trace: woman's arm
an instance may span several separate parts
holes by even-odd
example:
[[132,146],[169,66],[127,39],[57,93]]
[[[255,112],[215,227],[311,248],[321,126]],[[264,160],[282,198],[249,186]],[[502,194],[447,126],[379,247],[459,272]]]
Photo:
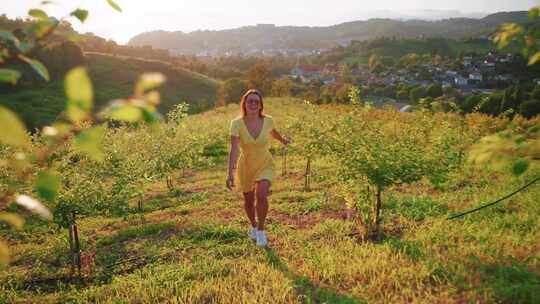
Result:
[[281,136],[281,135],[276,129],[272,129],[271,134],[273,138],[274,138],[283,144],[286,145],[290,143],[290,140]]
[[228,173],[226,185],[229,190],[231,190],[234,185],[234,171],[236,168],[237,161],[238,157],[238,149],[239,137],[237,136],[231,136],[231,146],[229,156]]

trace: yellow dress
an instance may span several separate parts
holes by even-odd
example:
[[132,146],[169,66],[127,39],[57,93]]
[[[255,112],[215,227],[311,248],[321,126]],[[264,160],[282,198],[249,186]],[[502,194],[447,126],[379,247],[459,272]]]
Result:
[[238,160],[235,179],[238,191],[245,192],[250,192],[254,190],[255,182],[264,179],[272,181],[274,176],[274,163],[272,155],[269,151],[270,141],[270,133],[274,128],[273,118],[269,116],[264,116],[261,131],[257,138],[253,138],[249,132],[247,127],[242,117],[237,118],[231,121],[230,129],[231,135],[239,137],[240,155]]

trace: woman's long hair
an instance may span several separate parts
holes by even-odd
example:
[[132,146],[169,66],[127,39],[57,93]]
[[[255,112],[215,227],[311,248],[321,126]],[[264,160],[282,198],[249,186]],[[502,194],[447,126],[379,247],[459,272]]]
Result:
[[255,89],[249,89],[242,97],[240,103],[242,113],[242,117],[245,117],[247,114],[246,105],[247,97],[252,94],[259,96],[260,100],[260,104],[259,117],[264,117],[263,111],[264,107],[262,94],[257,90]]

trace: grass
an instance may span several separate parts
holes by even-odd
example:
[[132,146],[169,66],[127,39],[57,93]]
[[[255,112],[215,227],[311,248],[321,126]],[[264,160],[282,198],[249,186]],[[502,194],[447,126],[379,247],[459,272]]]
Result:
[[[283,176],[279,174],[273,184],[267,228],[270,242],[269,249],[258,248],[247,236],[248,221],[244,215],[240,196],[225,190],[226,158],[222,158],[223,146],[208,147],[206,152],[216,156],[216,164],[206,169],[192,172],[174,181],[180,190],[174,195],[151,196],[144,203],[144,212],[125,218],[88,217],[78,221],[82,240],[83,280],[70,279],[67,253],[67,231],[56,231],[52,224],[37,221],[20,232],[0,228],[0,235],[9,242],[14,262],[0,274],[0,303],[157,303],[515,303],[538,303],[540,296],[540,207],[538,203],[540,187],[536,186],[493,208],[448,222],[446,216],[496,198],[518,187],[523,181],[501,173],[477,171],[468,183],[461,183],[462,176],[456,175],[450,184],[461,185],[435,189],[425,181],[406,186],[397,186],[386,190],[383,196],[383,238],[377,242],[363,241],[356,237],[357,221],[345,218],[345,204],[333,193],[332,164],[325,160],[314,160],[313,167],[312,191],[303,191],[302,171],[306,161],[302,157],[289,155],[289,173]],[[289,100],[268,99],[266,106],[278,126],[284,115],[298,114],[302,107]],[[220,127],[214,120],[233,115],[239,109],[232,107],[191,116],[192,122]],[[277,172],[281,173],[281,158],[276,156]],[[167,189],[164,183],[155,185],[156,190]]]

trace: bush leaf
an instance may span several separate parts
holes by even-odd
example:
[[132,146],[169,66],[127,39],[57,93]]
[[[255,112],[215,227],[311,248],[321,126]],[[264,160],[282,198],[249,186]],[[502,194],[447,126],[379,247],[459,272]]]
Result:
[[66,112],[68,116],[72,121],[77,122],[87,117],[93,106],[93,91],[91,83],[86,71],[83,67],[78,67],[69,71],[65,79],[65,90],[68,100]]
[[87,18],[89,13],[88,10],[80,9],[75,9],[71,14],[71,16],[73,16],[79,19],[81,23],[84,23]]
[[47,14],[43,10],[39,9],[30,9],[28,13],[31,16],[37,19],[43,20],[47,20],[49,18]]
[[114,9],[119,12],[122,12],[122,9],[112,0],[107,0],[108,4]]
[[19,55],[18,58],[30,65],[44,80],[48,81],[50,80],[50,76],[48,71],[46,67],[39,61],[34,59],[29,58],[23,55]]
[[38,195],[42,198],[47,200],[51,202],[55,199],[58,192],[61,186],[61,181],[60,177],[52,172],[48,171],[41,171],[38,175],[35,185],[36,191]]
[[518,176],[522,174],[527,170],[529,166],[529,162],[527,159],[521,158],[514,163],[512,169],[512,173],[516,176]]
[[140,108],[132,105],[129,105],[125,104],[127,105],[122,105],[113,107],[110,109],[108,117],[111,119],[116,120],[131,122],[135,122],[141,120],[143,116],[142,112]]
[[23,124],[16,115],[16,114],[6,108],[0,106],[0,143],[14,146],[19,147],[27,145],[29,142],[28,136],[26,132],[26,129]]
[[10,69],[0,69],[0,82],[5,82],[13,84],[16,84],[18,80],[21,76],[21,74],[19,71]]
[[143,95],[145,91],[153,89],[159,86],[165,81],[165,77],[163,74],[159,73],[144,73],[140,78],[136,85],[135,90],[135,96],[139,96]]

